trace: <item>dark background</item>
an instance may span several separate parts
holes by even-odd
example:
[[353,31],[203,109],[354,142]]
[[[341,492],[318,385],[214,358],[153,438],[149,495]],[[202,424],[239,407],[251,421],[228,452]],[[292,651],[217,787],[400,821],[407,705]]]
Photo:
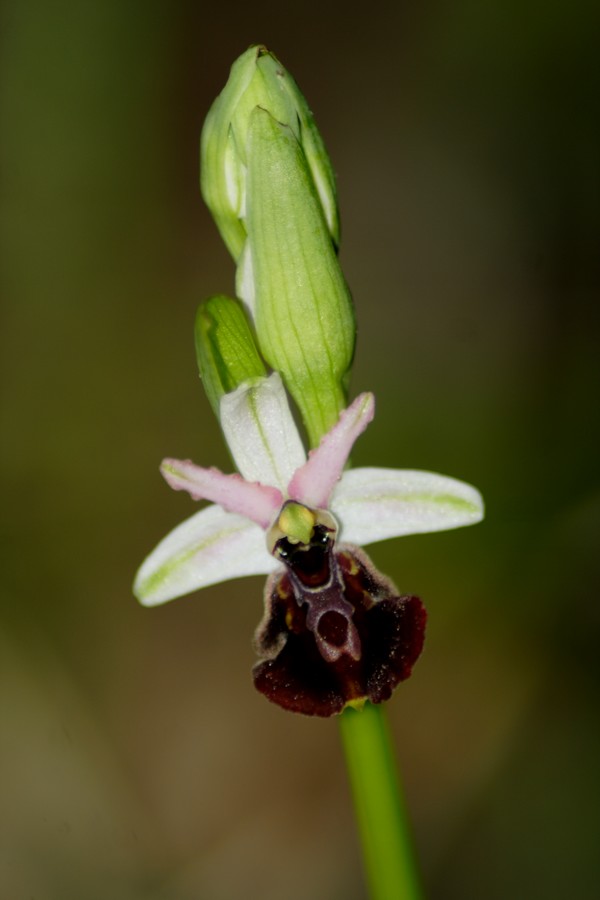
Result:
[[138,607],[129,590],[136,567],[160,537],[194,510],[188,498],[169,491],[156,470],[165,454],[229,468],[226,450],[196,375],[192,329],[196,304],[211,293],[233,290],[234,268],[198,195],[198,136],[204,117],[235,59],[250,43],[264,42],[283,60],[309,99],[337,170],[343,222],[342,263],[356,301],[359,335],[352,391],[375,390],[379,415],[354,450],[354,463],[438,470],[477,484],[487,500],[487,520],[477,528],[374,545],[372,557],[404,590],[421,594],[431,614],[426,650],[413,675],[388,705],[430,900],[595,897],[600,877],[599,671],[597,362],[599,261],[598,18],[591,4],[457,0],[416,4],[281,4],[8,1],[1,12],[2,244],[2,538],[0,632],[0,894],[8,900],[283,900],[364,898],[358,849],[336,724],[286,715],[253,692],[250,636],[261,615],[261,579],[239,580],[150,611]]

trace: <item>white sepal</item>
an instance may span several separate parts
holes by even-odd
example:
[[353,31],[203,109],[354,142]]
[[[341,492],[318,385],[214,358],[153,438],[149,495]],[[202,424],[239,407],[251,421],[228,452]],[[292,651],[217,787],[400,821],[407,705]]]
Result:
[[330,507],[341,526],[340,540],[361,545],[399,536],[444,530],[477,523],[484,517],[483,498],[474,487],[461,481],[431,472],[380,468],[358,468],[346,471],[333,493]]
[[134,584],[134,594],[144,606],[154,606],[212,584],[243,576],[269,573],[277,569],[278,563],[267,551],[264,532],[261,527],[245,518],[225,511],[215,505],[211,505],[184,521],[163,539],[144,561],[137,574]]
[[235,391],[221,397],[220,409],[221,425],[228,445],[238,470],[245,480],[277,487],[283,494],[287,494],[287,486],[295,471],[304,464],[306,457],[302,442],[292,416],[285,391],[279,374],[275,372],[269,376],[241,386]]

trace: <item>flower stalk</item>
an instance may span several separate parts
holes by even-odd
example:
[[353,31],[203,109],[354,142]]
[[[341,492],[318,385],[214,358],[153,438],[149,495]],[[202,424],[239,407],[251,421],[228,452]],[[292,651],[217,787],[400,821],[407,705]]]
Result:
[[397,772],[394,753],[384,708],[367,704],[362,711],[346,710],[339,719],[341,734],[353,796],[371,900],[421,900],[422,894],[405,804]]

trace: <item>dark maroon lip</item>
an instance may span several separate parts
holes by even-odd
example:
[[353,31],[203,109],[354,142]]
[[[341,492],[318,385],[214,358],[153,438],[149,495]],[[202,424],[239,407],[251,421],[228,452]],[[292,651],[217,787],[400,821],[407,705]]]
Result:
[[423,648],[427,612],[416,596],[400,596],[392,582],[378,571],[364,551],[351,545],[338,545],[317,535],[310,545],[286,547],[279,557],[286,565],[286,571],[270,576],[265,589],[265,615],[256,633],[255,646],[261,659],[253,669],[255,687],[271,701],[290,711],[325,717],[340,713],[347,704],[358,705],[366,700],[376,704],[388,699],[396,686],[408,677]]

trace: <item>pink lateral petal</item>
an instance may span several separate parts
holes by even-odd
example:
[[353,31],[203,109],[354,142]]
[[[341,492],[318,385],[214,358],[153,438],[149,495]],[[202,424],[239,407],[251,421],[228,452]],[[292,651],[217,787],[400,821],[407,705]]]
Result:
[[202,468],[187,460],[165,459],[161,465],[161,472],[168,484],[175,490],[185,490],[195,499],[204,499],[216,503],[226,510],[244,516],[265,528],[269,527],[283,503],[282,494],[277,488],[263,485],[257,482],[247,482],[239,474],[225,474],[215,468]]
[[370,393],[363,393],[358,396],[348,408],[341,413],[338,421],[322,439],[319,447],[310,452],[307,462],[296,470],[289,484],[288,491],[290,498],[314,508],[327,508],[330,496],[341,475],[355,441],[373,419],[375,408],[374,396]]

